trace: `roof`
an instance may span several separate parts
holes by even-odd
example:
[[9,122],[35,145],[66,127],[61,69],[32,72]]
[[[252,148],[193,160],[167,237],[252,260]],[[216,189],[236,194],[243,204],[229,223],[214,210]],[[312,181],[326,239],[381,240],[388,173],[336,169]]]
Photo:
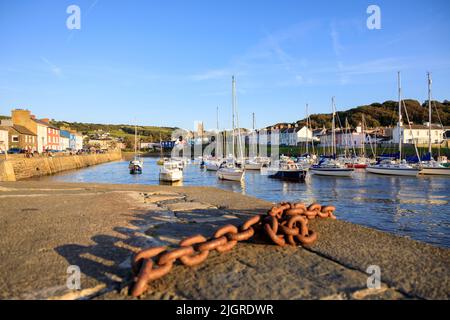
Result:
[[70,138],[70,132],[66,130],[60,130],[60,136],[66,138]]
[[31,119],[34,121],[39,124],[46,126],[50,128],[60,130],[59,128],[55,126],[50,123],[37,119]]
[[20,125],[13,125],[13,127],[11,127],[21,134],[34,136],[38,136],[35,134],[31,131],[25,127]]
[[[425,125],[415,125],[413,124],[410,126],[406,124],[404,124],[403,127],[407,129],[409,129],[411,126],[411,129],[420,130],[429,130],[429,126]],[[432,124],[431,127],[432,130],[444,130],[447,128],[439,125],[433,124]]]

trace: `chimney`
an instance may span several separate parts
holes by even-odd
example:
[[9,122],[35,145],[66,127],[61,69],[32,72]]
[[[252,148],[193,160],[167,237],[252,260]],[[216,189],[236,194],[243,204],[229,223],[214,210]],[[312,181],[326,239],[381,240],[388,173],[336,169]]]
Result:
[[48,118],[44,118],[40,120],[44,122],[46,123],[49,123],[49,119]]

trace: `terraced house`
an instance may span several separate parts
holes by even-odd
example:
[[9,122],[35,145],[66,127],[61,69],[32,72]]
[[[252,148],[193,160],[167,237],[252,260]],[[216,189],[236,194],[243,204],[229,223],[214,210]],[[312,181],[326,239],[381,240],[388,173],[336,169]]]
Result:
[[23,126],[19,125],[14,125],[9,128],[9,146],[10,150],[15,148],[25,150],[31,152],[37,151],[37,135],[28,129]]

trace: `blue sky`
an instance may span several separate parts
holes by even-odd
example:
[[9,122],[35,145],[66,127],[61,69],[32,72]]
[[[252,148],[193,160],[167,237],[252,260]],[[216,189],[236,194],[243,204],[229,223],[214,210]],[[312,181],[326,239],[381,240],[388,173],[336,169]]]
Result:
[[[450,99],[450,25],[446,16],[450,10],[450,2],[446,0],[414,1],[373,1],[229,0],[119,0],[0,0],[0,114],[8,114],[12,108],[29,108],[39,117],[48,117],[60,120],[105,123],[138,123],[148,125],[162,125],[193,128],[195,120],[203,120],[207,128],[215,128],[216,106],[220,108],[220,127],[231,127],[231,75],[236,74],[239,112],[242,126],[251,127],[251,112],[255,113],[258,127],[280,122],[294,121],[305,116],[305,104],[309,103],[311,113],[329,112],[331,96],[335,95],[338,111],[358,105],[396,99],[396,71],[402,70],[405,97],[426,100],[426,71],[433,72],[434,97],[439,100]],[[81,30],[69,30],[66,26],[66,7],[76,3],[81,9]],[[367,7],[376,3],[381,9],[381,30],[370,30],[366,27]]]

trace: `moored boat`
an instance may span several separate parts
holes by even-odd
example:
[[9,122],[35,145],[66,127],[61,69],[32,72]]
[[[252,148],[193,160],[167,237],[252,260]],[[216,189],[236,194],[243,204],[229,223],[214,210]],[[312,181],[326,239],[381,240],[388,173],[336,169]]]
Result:
[[318,165],[314,165],[309,168],[309,172],[312,174],[322,176],[326,176],[347,177],[351,177],[354,171],[354,168],[348,168],[344,165],[338,163],[331,159],[322,159]]
[[382,160],[379,164],[371,165],[367,166],[366,171],[370,173],[384,175],[407,176],[416,176],[420,173],[421,169],[413,167],[405,162],[400,163],[390,160]]
[[160,169],[159,178],[161,181],[170,182],[174,182],[182,180],[183,176],[183,171],[179,168],[179,163],[171,161],[166,161],[168,162],[164,162],[163,167]]
[[305,180],[308,170],[309,169],[303,168],[300,164],[289,161],[291,162],[282,161],[277,162],[275,167],[271,167],[267,169],[267,174],[269,178],[276,179],[292,181],[298,181],[300,182]]

